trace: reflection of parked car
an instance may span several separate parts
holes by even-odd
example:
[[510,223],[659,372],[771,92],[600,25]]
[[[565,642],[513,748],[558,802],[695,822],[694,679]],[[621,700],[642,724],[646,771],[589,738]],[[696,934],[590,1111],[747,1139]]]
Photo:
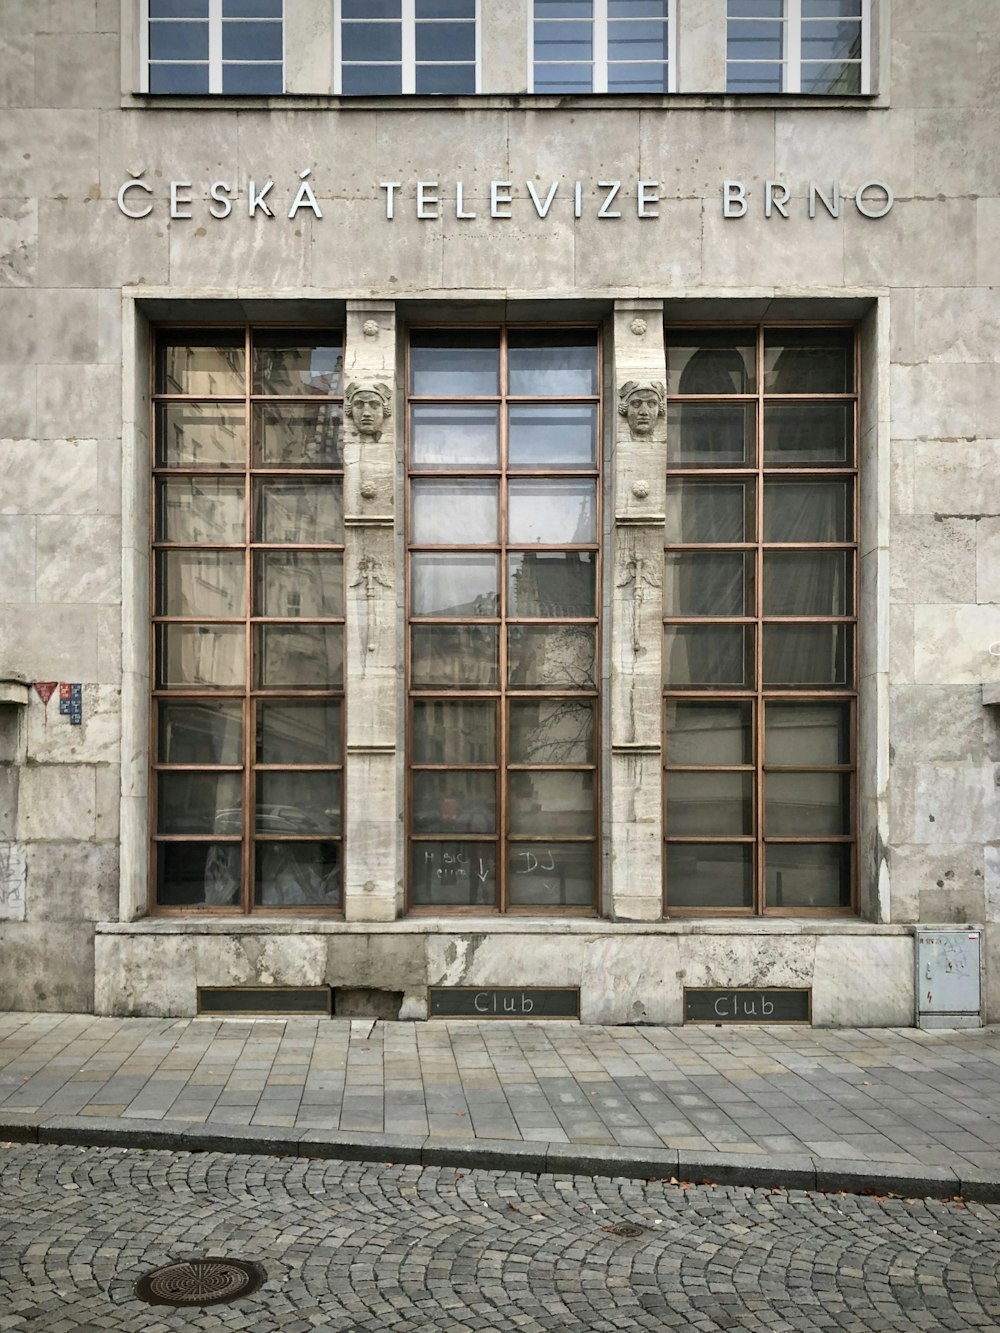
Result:
[[[256,903],[261,906],[338,906],[340,902],[340,846],[336,841],[292,841],[295,835],[304,836],[328,834],[339,828],[340,810],[319,813],[304,811],[294,806],[271,805],[257,807],[257,833],[264,835],[285,835],[289,840],[256,842]],[[205,903],[209,906],[229,906],[238,902],[241,873],[241,850],[238,844],[213,844],[206,861]],[[242,831],[242,812],[238,807],[216,812],[215,833],[238,836]]]

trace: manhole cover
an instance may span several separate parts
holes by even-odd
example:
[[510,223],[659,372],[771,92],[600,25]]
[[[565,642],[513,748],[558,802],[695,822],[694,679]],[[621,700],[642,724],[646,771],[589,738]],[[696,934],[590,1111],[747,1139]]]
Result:
[[645,1229],[638,1225],[627,1223],[619,1223],[603,1228],[605,1231],[620,1237],[629,1238],[638,1238],[645,1234]]
[[231,1259],[210,1257],[174,1263],[156,1269],[142,1277],[135,1285],[136,1295],[146,1303],[182,1307],[200,1307],[229,1302],[254,1293],[262,1284],[266,1277],[264,1270],[255,1263]]

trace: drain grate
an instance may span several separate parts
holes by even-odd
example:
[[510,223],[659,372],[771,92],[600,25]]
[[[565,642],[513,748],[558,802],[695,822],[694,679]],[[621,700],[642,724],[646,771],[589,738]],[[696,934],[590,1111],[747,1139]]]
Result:
[[135,1285],[136,1295],[148,1304],[182,1307],[201,1307],[230,1302],[256,1292],[267,1277],[264,1271],[257,1263],[214,1257],[178,1262],[155,1269],[141,1278]]
[[632,1223],[618,1223],[603,1228],[603,1230],[620,1237],[631,1238],[639,1238],[645,1234],[645,1228]]

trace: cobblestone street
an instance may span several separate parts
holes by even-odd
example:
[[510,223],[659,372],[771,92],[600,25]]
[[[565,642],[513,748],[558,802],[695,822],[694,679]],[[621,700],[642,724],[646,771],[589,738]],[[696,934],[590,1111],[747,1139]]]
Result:
[[[114,1149],[7,1145],[0,1155],[0,1329],[17,1331],[239,1329],[288,1333],[447,1330],[653,1330],[883,1330],[1000,1329],[1000,1206],[984,1204],[525,1174]],[[156,1265],[204,1256],[249,1259],[263,1264],[268,1279],[255,1295],[203,1311],[144,1305],[133,1293],[136,1280]],[[642,1229],[637,1236],[615,1234],[622,1223]]]

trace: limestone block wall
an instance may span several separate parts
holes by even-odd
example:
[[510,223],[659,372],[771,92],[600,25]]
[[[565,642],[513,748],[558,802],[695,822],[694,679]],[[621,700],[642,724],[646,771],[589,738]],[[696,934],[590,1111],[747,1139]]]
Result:
[[[94,923],[133,920],[143,914],[147,717],[145,457],[143,310],[260,319],[314,302],[346,301],[357,372],[391,382],[411,303],[546,316],[546,302],[589,302],[607,322],[618,380],[645,377],[662,304],[691,318],[848,317],[865,320],[863,624],[866,637],[863,718],[872,731],[862,772],[864,918],[852,940],[870,940],[870,976],[902,976],[902,954],[880,964],[883,937],[866,925],[985,924],[988,1014],[1000,1019],[1000,707],[983,708],[981,684],[1000,681],[1000,507],[1000,158],[1000,39],[995,0],[881,0],[877,99],[845,105],[710,96],[694,90],[720,86],[719,0],[682,0],[681,44],[702,71],[666,109],[642,101],[507,97],[526,5],[503,6],[482,47],[496,57],[487,96],[427,108],[342,106],[325,96],[197,105],[144,104],[127,91],[132,36],[122,37],[122,0],[7,0],[0,40],[0,675],[82,685],[80,727],[32,691],[10,750],[0,750],[0,883],[19,885],[0,906],[0,1006],[86,1010],[94,1004]],[[380,487],[393,475],[388,436],[367,498],[360,454],[347,497],[352,617],[376,633],[347,647],[364,712],[348,710],[349,876],[357,920],[329,927],[360,949],[369,920],[401,933],[396,734],[397,591],[369,575],[398,561]],[[611,622],[608,682],[621,684],[609,714],[607,863],[621,917],[658,931],[659,761],[647,703],[629,713],[628,690],[656,694],[655,653],[634,657],[625,621]],[[608,544],[623,569],[653,556],[656,496],[650,477],[613,472],[615,527]],[[171,985],[165,935],[117,935],[115,970],[159,958],[164,1013]],[[896,201],[885,218],[863,217],[853,197],[868,179],[891,181]],[[116,193],[133,176],[148,185],[149,216],[125,218]],[[291,72],[298,88],[323,77],[329,60],[318,47]],[[737,177],[746,188],[746,215],[724,216],[721,182]],[[220,220],[209,212],[211,182],[232,184],[233,212]],[[272,218],[248,209],[249,182],[271,180]],[[764,214],[766,181],[787,186],[789,217]],[[306,169],[321,209],[287,216]],[[810,181],[841,196],[839,217],[809,206]],[[510,181],[511,205],[491,217],[491,182]],[[607,181],[621,180],[616,216],[599,216]],[[656,203],[640,217],[639,181],[655,181]],[[557,181],[551,209],[541,217],[526,184],[541,197]],[[171,218],[171,181],[192,203]],[[418,218],[418,181],[439,204]],[[698,927],[669,945],[696,955]],[[119,817],[127,827],[128,864],[119,865]],[[388,219],[385,181],[399,182]],[[645,342],[630,327],[646,317]]]

